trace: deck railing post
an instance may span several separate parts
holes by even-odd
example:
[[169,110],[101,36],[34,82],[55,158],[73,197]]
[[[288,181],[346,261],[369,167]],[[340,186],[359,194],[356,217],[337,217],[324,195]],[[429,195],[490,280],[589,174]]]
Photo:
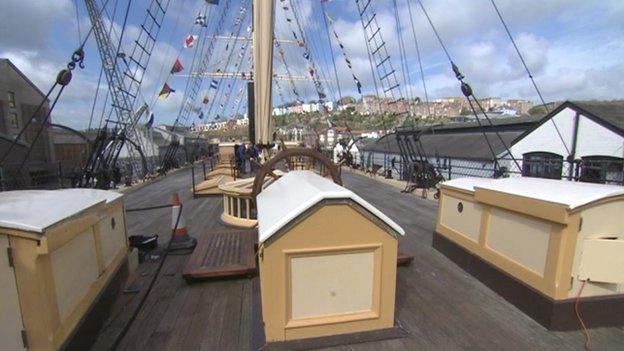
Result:
[[449,157],[448,168],[448,179],[446,180],[450,180],[452,175],[452,170],[451,163],[452,159],[450,158]]
[[58,177],[59,187],[62,188],[64,187],[63,184],[62,164],[61,162],[62,161],[58,161]]
[[194,163],[191,168],[192,182],[192,186],[193,198],[196,198],[195,182],[195,178]]

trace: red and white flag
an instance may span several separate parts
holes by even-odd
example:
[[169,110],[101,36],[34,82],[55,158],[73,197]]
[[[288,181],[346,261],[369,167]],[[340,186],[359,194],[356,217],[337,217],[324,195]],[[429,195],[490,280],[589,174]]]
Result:
[[197,36],[195,35],[188,35],[184,40],[184,47],[187,48],[193,47],[197,39]]

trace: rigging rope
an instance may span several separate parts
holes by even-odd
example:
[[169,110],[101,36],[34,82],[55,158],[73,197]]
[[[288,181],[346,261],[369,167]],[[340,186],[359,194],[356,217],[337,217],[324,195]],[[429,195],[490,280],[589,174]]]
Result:
[[[419,4],[437,38],[449,61],[456,78],[460,83],[462,92],[468,101],[479,126],[484,134],[486,142],[491,152],[496,167],[498,168],[498,158],[494,151],[489,139],[485,136],[485,132],[479,119],[478,115],[471,99],[476,103],[490,125],[493,126],[491,119],[489,117],[478,100],[474,95],[472,89],[468,83],[464,82],[465,76],[460,72],[458,67],[452,59],[437,30],[423,4],[421,0],[417,0]],[[518,162],[514,157],[506,142],[502,138],[497,130],[494,130],[495,134],[503,145],[508,155],[512,159],[519,171],[521,171],[521,168]]]
[[[410,0],[406,0],[406,4],[408,9],[412,32],[414,39],[415,46],[419,67],[425,98],[428,115],[431,116],[431,111],[425,77],[422,63],[420,51],[413,18]],[[433,116],[435,117],[435,108]]]
[[[165,73],[164,73],[166,68],[169,61],[164,59],[158,72],[160,72],[156,81],[158,83],[154,85],[154,89],[151,95],[152,99],[149,105],[150,109],[151,110],[155,104],[158,99],[158,92],[161,86],[160,82]],[[180,22],[182,11],[178,11],[171,33],[168,40],[169,43],[173,41],[173,39]],[[165,55],[165,57],[169,57],[172,47],[171,45],[168,45]],[[168,74],[164,81],[167,81],[171,75],[171,70],[167,69]],[[180,5],[181,8],[185,8],[184,7],[186,0],[181,0]],[[177,52],[176,57],[179,58],[180,57],[180,53],[183,47],[179,47],[181,48]],[[193,27],[196,24],[191,24],[190,30],[186,32],[191,32]]]
[[407,100],[411,100],[407,103],[407,107],[411,105],[411,101],[413,99],[413,95],[411,91],[411,80],[408,69],[405,47],[402,30],[401,29],[401,24],[399,10],[398,12],[397,0],[393,0],[393,5],[395,13],[396,21],[396,28],[397,34],[399,41],[399,48],[401,63],[402,72],[404,83],[406,86],[405,91]]
[[338,74],[335,59],[329,30],[329,26],[327,18],[326,6],[326,2],[321,1],[322,15],[324,22],[327,37],[328,45],[330,49],[331,58],[334,72],[338,91],[340,100],[342,100],[342,94]]
[[287,14],[288,8],[285,4],[285,0],[279,0],[282,4],[282,8],[286,16],[287,21],[291,29],[293,36],[297,42],[298,46],[302,48],[304,52],[303,55],[310,65],[308,71],[308,72],[312,79],[320,102],[324,105],[326,97],[322,84],[319,80],[317,67],[312,56],[312,53],[307,43],[301,26],[301,22],[292,0],[289,0],[295,20],[296,27],[299,33],[298,37],[293,27],[292,19],[289,18]]
[[334,27],[334,21],[326,12],[324,13],[327,23],[328,21],[332,29],[333,33],[340,48],[344,58],[346,64],[350,71],[355,85],[361,98],[363,98],[362,91],[362,86],[353,69],[351,61],[348,58],[345,48],[336,31]]
[[81,28],[79,12],[78,5],[78,0],[74,0],[74,4],[76,16],[77,23],[78,45],[80,45],[81,40],[82,42]]
[[[52,105],[41,124],[41,129],[45,124],[62,93],[66,85],[68,85],[72,77],[71,71],[78,67],[82,69],[85,67],[84,62],[84,47],[93,32],[93,27],[92,25],[77,49],[72,54],[70,60],[67,65],[67,68],[60,71],[54,83],[42,100],[26,123],[18,133],[0,159],[0,166],[4,162],[6,158],[16,145],[20,138],[36,117],[37,113],[39,112],[54,90],[58,85],[62,86]],[[39,131],[33,141],[19,169],[20,171],[31,152],[32,147],[37,140],[41,132]],[[104,6],[108,5],[109,0],[105,1]]]
[[304,16],[301,9],[303,7],[301,4],[301,0],[290,0],[293,4],[293,12],[303,40],[312,53],[311,58],[316,65],[315,70],[316,73],[319,78],[319,83],[324,81],[326,82],[325,86],[335,101],[336,99],[336,93],[330,79],[327,79],[331,76],[325,71],[326,61],[323,65],[323,58],[326,58],[326,54],[324,50],[322,50],[320,35],[319,31],[312,30],[310,31],[304,31],[305,26],[310,20],[308,16]]
[[297,102],[303,102],[292,77],[291,71],[286,61],[285,54],[285,53],[279,41],[275,39],[275,45],[278,50],[277,50],[280,57],[285,68],[289,82],[291,86],[293,92],[297,100]]
[[[494,0],[490,0],[511,42],[528,76],[531,81],[533,86],[537,93],[543,106],[547,112],[547,114],[550,114],[550,110],[544,99],[542,94],[528,66],[515,41]],[[550,118],[556,131],[558,136],[562,143],[568,155],[571,155],[570,149],[568,147],[560,131],[553,118]]]
[[[241,25],[243,20],[247,19],[247,9],[250,5],[250,1],[246,1],[241,6],[241,10],[238,10],[242,17],[237,17],[234,22],[234,27],[238,27],[235,36],[231,36],[228,40],[235,43],[230,51],[229,51],[224,68],[224,72],[226,72],[230,64],[235,51],[234,48],[240,37],[240,34],[243,26]],[[224,92],[224,89],[219,88],[223,85],[219,84],[216,89],[215,94],[209,107],[207,113],[208,116],[210,116],[213,110],[214,106],[216,106],[218,101],[221,103]],[[242,49],[240,59],[242,61],[249,46],[247,43],[243,43],[241,49]],[[241,13],[242,9],[244,9],[244,14]],[[227,85],[232,85],[228,83],[226,86],[226,90],[228,88]]]
[[90,115],[87,131],[88,130],[92,129],[91,128],[96,105],[99,93],[100,86],[103,73],[103,67],[100,67],[100,71],[97,84],[93,102]]

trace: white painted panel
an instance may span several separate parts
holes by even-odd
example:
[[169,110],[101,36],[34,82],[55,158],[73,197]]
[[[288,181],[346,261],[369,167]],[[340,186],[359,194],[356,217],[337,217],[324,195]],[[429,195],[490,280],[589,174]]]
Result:
[[7,235],[0,235],[0,255],[2,258],[0,261],[0,339],[2,344],[0,349],[7,350],[24,350],[21,337],[21,330],[23,329],[14,271],[8,264],[7,249],[9,246]]
[[[441,224],[446,226],[465,236],[474,242],[478,242],[480,231],[483,206],[480,204],[458,199],[444,194],[441,216]],[[458,212],[458,204],[462,203],[462,212]]]
[[63,321],[74,309],[76,305],[87,292],[92,283],[96,281],[99,275],[95,247],[95,243],[91,228],[85,231],[75,237],[65,245],[50,254],[60,316]]
[[344,313],[369,311],[373,308],[374,252],[359,252],[328,255],[297,257],[291,258],[291,302],[293,319],[321,316],[335,315]]
[[[568,148],[571,148],[573,138],[574,130],[575,111],[569,108],[565,108],[556,115],[550,120],[544,123],[513,145],[510,149],[514,158],[522,160],[523,154],[530,152],[549,152],[561,155],[565,159],[568,153],[564,144],[558,135],[557,128]],[[512,162],[512,170],[519,172],[520,171]],[[522,166],[521,161],[519,161],[521,168]]]
[[584,240],[581,256],[581,262],[579,270],[579,279],[584,280],[589,279],[593,281],[609,283],[624,283],[624,240],[588,239]]
[[548,251],[551,230],[551,226],[548,222],[532,219],[509,211],[492,208],[488,232],[486,245],[495,251],[543,276],[544,274]]
[[[110,216],[107,217],[98,223],[99,228],[101,248],[105,267],[108,267],[115,256],[120,249],[125,246],[125,240],[126,240],[124,228],[123,215],[121,211],[119,211]],[[114,229],[112,228],[111,219],[114,219],[115,223]]]
[[578,137],[576,151],[576,158],[580,158],[586,156],[596,156],[600,155],[605,156],[611,156],[620,158],[624,157],[624,152],[623,148],[624,142],[624,137],[621,136],[593,121],[588,118],[581,115],[579,122]]

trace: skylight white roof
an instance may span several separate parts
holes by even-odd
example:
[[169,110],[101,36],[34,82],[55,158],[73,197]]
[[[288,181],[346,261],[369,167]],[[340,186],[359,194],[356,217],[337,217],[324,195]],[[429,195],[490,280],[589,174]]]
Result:
[[290,171],[260,193],[257,198],[258,210],[259,242],[264,242],[286,225],[310,208],[325,199],[351,199],[363,207],[384,222],[399,234],[405,235],[404,230],[396,223],[372,205],[351,191],[334,183],[330,180],[320,176],[310,171]]
[[470,191],[478,191],[478,189],[483,189],[541,200],[564,205],[571,209],[579,207],[601,199],[624,194],[624,187],[620,186],[589,183],[529,177],[513,177],[511,178],[492,179],[486,178],[459,178],[447,181],[441,184],[447,187]]
[[112,202],[124,195],[116,192],[92,189],[64,189],[62,190],[33,190],[0,192],[0,227],[42,233],[49,227],[90,207],[102,202]]
[[558,180],[528,177],[515,177],[513,178],[504,178],[481,184],[474,186],[477,190],[481,188],[519,196],[541,200],[564,205],[572,209],[606,198],[619,195],[624,195],[624,187],[620,186],[589,183],[563,180]]
[[446,181],[440,184],[445,186],[450,187],[457,189],[469,191],[473,192],[476,186],[484,185],[494,181],[494,179],[486,178],[474,178],[468,177],[466,178],[458,178]]

